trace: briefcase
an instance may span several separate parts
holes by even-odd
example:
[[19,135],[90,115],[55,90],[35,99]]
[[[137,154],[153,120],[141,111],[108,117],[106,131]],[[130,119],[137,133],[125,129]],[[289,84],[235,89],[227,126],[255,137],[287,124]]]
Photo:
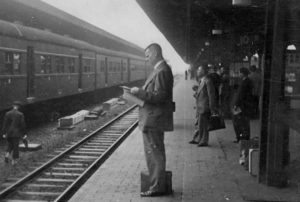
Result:
[[218,114],[216,115],[214,115],[210,116],[208,126],[208,131],[210,131],[222,129],[226,128],[225,123],[223,117],[222,117]]
[[[142,172],[141,173],[141,192],[145,192],[149,190],[150,185],[149,176],[148,172],[144,172],[146,171]],[[166,194],[168,195],[173,193],[172,184],[172,172],[170,171],[166,171],[165,178],[166,176],[166,186],[165,191],[166,189]]]

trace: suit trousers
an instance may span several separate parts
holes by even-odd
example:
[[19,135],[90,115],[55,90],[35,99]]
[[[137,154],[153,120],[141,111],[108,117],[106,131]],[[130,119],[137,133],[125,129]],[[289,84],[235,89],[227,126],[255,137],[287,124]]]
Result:
[[209,138],[208,125],[210,114],[211,113],[201,113],[203,114],[198,114],[198,129],[193,138],[193,140],[199,143],[200,144],[208,144]]
[[15,137],[8,137],[7,140],[8,144],[6,152],[7,151],[9,153],[13,152],[12,153],[12,158],[14,159],[18,159],[19,157],[19,139],[21,138]]
[[159,192],[165,192],[166,176],[165,178],[166,164],[166,159],[164,141],[164,132],[162,131],[152,130],[148,130],[143,132],[144,151],[145,153],[146,163],[148,168],[150,185],[149,189],[150,191]]
[[248,117],[242,112],[239,114],[235,115],[234,114],[232,119],[234,130],[236,135],[236,139],[237,141],[242,140],[249,140],[250,138],[250,121]]

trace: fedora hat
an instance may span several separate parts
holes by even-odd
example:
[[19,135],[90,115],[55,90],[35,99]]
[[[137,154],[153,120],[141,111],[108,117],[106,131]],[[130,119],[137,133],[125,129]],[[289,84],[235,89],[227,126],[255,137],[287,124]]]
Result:
[[19,101],[15,101],[14,100],[13,105],[19,106],[22,106],[22,103]]

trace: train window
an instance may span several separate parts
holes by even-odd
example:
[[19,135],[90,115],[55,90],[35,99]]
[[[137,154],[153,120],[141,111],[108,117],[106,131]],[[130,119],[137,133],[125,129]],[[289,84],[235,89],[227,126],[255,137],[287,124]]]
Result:
[[113,67],[111,66],[113,66],[112,62],[109,62],[109,72],[112,72],[113,71]]
[[83,59],[84,68],[84,72],[91,72],[92,68],[91,70],[91,60],[87,59],[86,59],[84,61]]
[[56,68],[56,72],[59,73],[64,73],[65,71],[64,66],[65,68],[65,66],[64,62],[65,64],[64,59],[63,57],[57,57],[55,58]]
[[130,68],[131,70],[135,70],[136,68],[136,66],[132,64],[131,63]]
[[121,71],[120,64],[121,63],[117,63],[117,71],[120,72]]
[[75,58],[68,58],[68,62],[67,60],[68,64],[69,72],[71,73],[75,73]]
[[20,64],[22,63],[20,63],[21,59],[21,55],[18,53],[14,53],[13,56],[13,70],[16,75],[16,73],[20,74],[21,72]]
[[8,74],[13,74],[12,62],[13,60],[13,53],[11,52],[5,52],[5,67],[3,73]]
[[123,68],[122,66],[124,72],[125,71],[127,70],[127,63],[123,63]]
[[117,67],[115,66],[117,66],[115,61],[114,63],[113,61],[113,72],[116,72],[117,71]]
[[105,61],[101,60],[101,64],[100,71],[103,72],[105,71]]
[[5,52],[4,57],[4,68],[1,72],[1,73],[6,74],[20,74],[21,72],[21,54],[17,53],[9,52]]
[[41,66],[40,73],[50,73],[52,72],[51,63],[51,56],[42,55],[40,56],[40,60]]

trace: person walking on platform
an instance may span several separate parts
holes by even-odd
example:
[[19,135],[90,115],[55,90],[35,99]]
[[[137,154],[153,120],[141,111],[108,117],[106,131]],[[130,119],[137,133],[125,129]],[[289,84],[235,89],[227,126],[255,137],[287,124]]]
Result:
[[2,131],[3,131],[3,138],[7,139],[8,144],[5,156],[5,162],[8,163],[10,154],[12,153],[12,165],[16,164],[19,157],[19,142],[20,138],[26,139],[27,138],[26,131],[26,127],[23,113],[19,111],[19,109],[21,105],[21,103],[17,101],[16,100],[13,104],[13,108],[5,114],[4,119]]
[[221,113],[223,117],[229,118],[230,116],[230,85],[229,76],[225,71],[224,67],[221,67],[220,70],[221,83],[219,89],[220,105],[219,103]]
[[253,97],[253,109],[251,114],[251,118],[259,118],[259,102],[261,94],[261,89],[262,79],[260,74],[259,74],[255,65],[251,65],[253,66],[250,66],[250,70],[249,79],[252,81],[253,85],[253,93],[252,91]]
[[199,66],[197,71],[197,75],[200,79],[200,83],[196,93],[195,95],[196,99],[197,117],[198,121],[197,125],[199,130],[196,134],[194,134],[193,140],[188,143],[193,144],[198,144],[199,147],[208,146],[209,137],[208,126],[208,122],[211,115],[213,112],[213,114],[217,112],[216,108],[215,89],[215,88],[212,81],[210,77],[207,76],[208,72],[208,67],[206,66]]
[[174,109],[173,96],[173,75],[170,67],[163,58],[161,46],[153,42],[145,50],[145,56],[147,61],[152,65],[154,69],[152,73],[148,78],[142,88],[135,87],[131,88],[130,92],[139,98],[144,101],[144,105],[139,108],[139,127],[143,134],[144,149],[147,167],[148,167],[150,186],[148,190],[139,194],[143,197],[148,197],[164,195],[166,191],[166,161],[164,139],[164,131],[173,131],[173,113]]
[[235,139],[234,143],[238,143],[241,139],[248,140],[250,139],[250,126],[249,117],[251,114],[253,103],[253,98],[252,93],[253,89],[253,85],[251,81],[248,77],[249,71],[247,68],[241,68],[240,71],[240,76],[242,80],[240,85],[239,87],[233,103],[233,119],[232,119],[235,132],[236,136],[236,141]]

